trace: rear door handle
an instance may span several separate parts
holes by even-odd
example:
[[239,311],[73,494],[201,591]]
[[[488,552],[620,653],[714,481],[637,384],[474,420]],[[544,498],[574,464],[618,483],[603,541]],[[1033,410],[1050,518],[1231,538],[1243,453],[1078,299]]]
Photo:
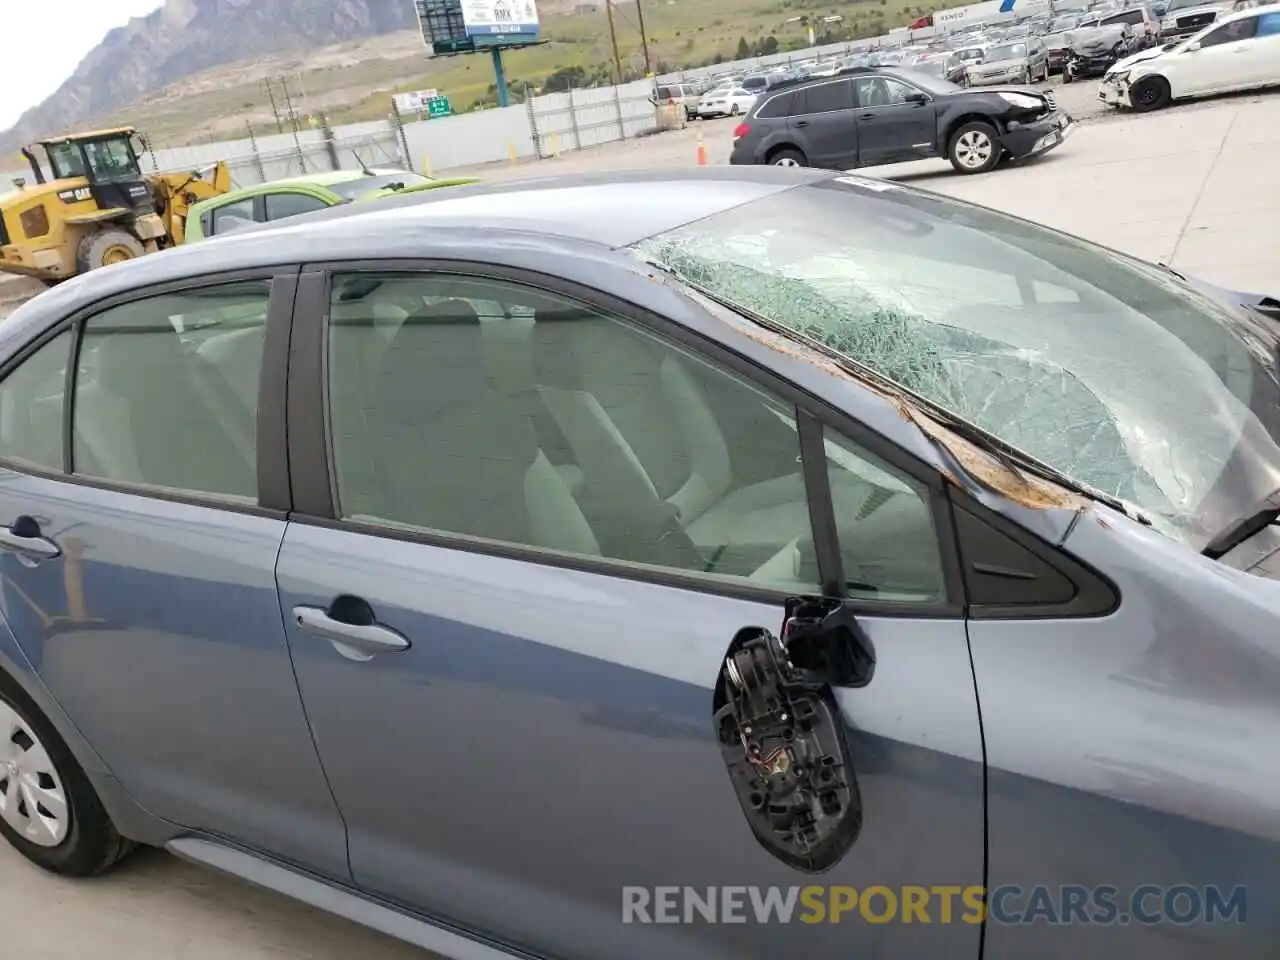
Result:
[[806,127],[809,125],[809,121],[799,120],[795,122],[795,127]]
[[876,114],[872,112],[868,112],[860,115],[859,120],[871,120],[875,118]]
[[327,640],[341,656],[357,662],[368,662],[375,654],[402,652],[410,648],[409,640],[393,629],[376,623],[362,624],[350,623],[334,618],[329,611],[318,607],[299,605],[292,608],[295,623],[302,632]]
[[56,543],[42,534],[39,523],[32,516],[25,515],[18,517],[8,528],[0,528],[0,549],[16,554],[23,559],[36,562],[55,559],[61,555],[61,549]]

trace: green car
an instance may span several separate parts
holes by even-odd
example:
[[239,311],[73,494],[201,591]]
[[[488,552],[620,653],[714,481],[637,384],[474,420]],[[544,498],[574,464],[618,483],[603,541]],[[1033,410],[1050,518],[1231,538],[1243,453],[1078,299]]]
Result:
[[434,179],[410,172],[392,169],[374,169],[361,171],[341,170],[285,179],[233,191],[192,205],[186,224],[185,241],[189,243],[227,234],[246,227],[312,212],[345,203],[371,201],[405,193],[478,182],[473,178],[453,179]]

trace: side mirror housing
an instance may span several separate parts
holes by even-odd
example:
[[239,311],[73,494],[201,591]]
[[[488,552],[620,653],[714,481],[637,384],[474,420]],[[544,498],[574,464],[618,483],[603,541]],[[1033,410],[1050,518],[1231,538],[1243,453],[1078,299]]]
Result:
[[921,92],[913,91],[905,95],[904,100],[906,103],[919,104],[926,104],[929,100],[927,95]]

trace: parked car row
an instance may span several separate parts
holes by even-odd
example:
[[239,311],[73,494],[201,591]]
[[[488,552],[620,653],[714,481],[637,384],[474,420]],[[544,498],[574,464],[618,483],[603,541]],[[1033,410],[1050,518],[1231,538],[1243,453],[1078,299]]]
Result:
[[1107,68],[1097,98],[1111,106],[1144,112],[1159,109],[1176,100],[1280,85],[1280,4],[1247,8],[1221,16],[1189,38],[1126,57]]

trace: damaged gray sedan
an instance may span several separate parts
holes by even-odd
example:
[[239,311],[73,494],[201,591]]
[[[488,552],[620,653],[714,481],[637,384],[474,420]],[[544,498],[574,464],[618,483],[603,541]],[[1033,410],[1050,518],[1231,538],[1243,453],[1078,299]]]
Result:
[[146,843],[282,892],[454,958],[774,960],[779,957],[1111,958],[1272,956],[1280,925],[1272,899],[1280,883],[1280,582],[1280,398],[1276,301],[1198,287],[1166,270],[1002,214],[873,178],[765,166],[590,176],[477,186],[315,214],[101,271],[42,294],[7,320],[0,346],[0,834],[41,868],[76,877],[103,871]]

